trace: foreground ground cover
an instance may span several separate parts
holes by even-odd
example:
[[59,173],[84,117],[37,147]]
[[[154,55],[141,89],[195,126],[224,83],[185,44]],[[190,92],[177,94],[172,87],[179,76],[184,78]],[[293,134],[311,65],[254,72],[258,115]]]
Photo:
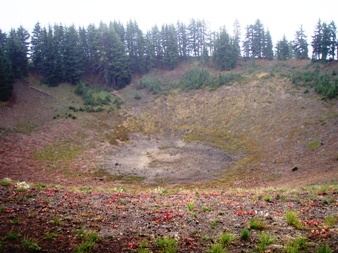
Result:
[[[52,252],[206,252],[219,244],[229,252],[315,252],[320,247],[327,247],[334,251],[338,251],[338,185],[331,185],[293,189],[232,190],[213,189],[215,190],[164,188],[159,187],[143,189],[118,187],[106,189],[85,187],[79,188],[54,185],[34,184],[23,182],[15,182],[9,179],[2,179],[0,191],[0,243],[2,252],[22,252],[29,251]],[[288,251],[292,244],[299,240],[303,241],[302,251]],[[264,244],[264,240],[270,243]]]

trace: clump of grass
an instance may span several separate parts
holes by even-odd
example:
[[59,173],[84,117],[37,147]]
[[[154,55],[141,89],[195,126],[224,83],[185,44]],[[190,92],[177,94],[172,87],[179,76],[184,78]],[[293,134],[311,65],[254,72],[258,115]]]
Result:
[[53,219],[51,221],[52,224],[56,225],[60,225],[61,223],[61,218],[59,217],[53,217]]
[[202,212],[206,212],[214,210],[209,206],[203,206],[202,208]]
[[46,185],[41,183],[38,183],[36,186],[37,190],[41,190],[46,188]]
[[231,244],[232,242],[235,238],[236,237],[232,234],[228,232],[224,232],[226,233],[222,233],[219,238],[219,242],[224,248],[227,245]]
[[148,242],[145,240],[144,240],[140,242],[140,248],[137,249],[137,253],[150,253],[153,252],[149,249],[148,248]]
[[263,230],[266,228],[266,224],[264,220],[261,218],[257,219],[252,219],[249,224],[250,229]]
[[273,243],[274,242],[274,238],[267,234],[263,232],[263,233],[260,234],[258,238],[258,243],[257,248],[258,252],[265,252],[265,251],[269,245]]
[[333,253],[333,251],[327,244],[323,244],[321,245],[317,248],[315,252],[318,253]]
[[3,178],[1,182],[1,185],[6,187],[11,185],[12,181],[10,178]]
[[337,221],[337,217],[333,215],[329,216],[327,216],[324,220],[324,224],[329,227],[331,227],[335,225]]
[[247,240],[249,239],[250,235],[249,230],[246,228],[244,228],[241,232],[241,239],[246,241]]
[[303,224],[302,223],[298,218],[297,214],[293,211],[286,211],[285,216],[286,216],[287,224],[291,225],[298,229],[302,229],[303,228]]
[[160,248],[161,248],[163,253],[176,253],[177,251],[177,243],[175,239],[164,236],[163,238],[158,238],[155,240],[155,244]]
[[28,250],[33,250],[37,251],[41,250],[41,248],[38,244],[34,239],[31,239],[27,237],[24,237],[22,241],[22,244],[21,245],[23,249]]
[[215,243],[211,245],[211,248],[206,252],[211,253],[225,253],[225,251],[221,243]]
[[78,246],[74,251],[75,253],[79,253],[90,252],[92,251],[95,245],[99,238],[98,234],[94,232],[90,232],[92,233],[85,234],[83,237],[83,242],[79,245]]
[[307,244],[307,239],[303,237],[298,237],[300,238],[297,238],[291,242],[290,242],[286,245],[285,252],[288,253],[296,253],[305,251]]
[[312,150],[318,148],[321,144],[321,142],[317,140],[313,141],[310,141],[307,145],[308,148]]
[[210,224],[211,228],[214,229],[215,229],[218,223],[218,220],[212,220]]
[[262,199],[267,202],[271,202],[272,200],[271,196],[267,195],[269,196],[266,196]]
[[51,240],[55,239],[57,236],[57,234],[55,233],[46,232],[44,235],[45,238]]
[[188,203],[187,206],[187,208],[190,212],[194,210],[195,206],[194,203]]
[[16,232],[10,232],[6,235],[5,239],[6,237],[6,240],[15,240],[20,237],[20,233]]

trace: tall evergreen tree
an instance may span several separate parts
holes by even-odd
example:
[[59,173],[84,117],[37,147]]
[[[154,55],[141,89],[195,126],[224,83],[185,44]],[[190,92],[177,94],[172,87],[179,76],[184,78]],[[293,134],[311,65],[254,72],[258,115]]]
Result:
[[336,26],[334,22],[335,21],[331,21],[330,25],[329,23],[329,29],[330,31],[329,35],[331,44],[330,43],[329,50],[329,55],[330,59],[334,60],[335,58],[336,51],[338,43],[336,36],[337,31],[336,30]]
[[34,26],[34,28],[32,33],[31,42],[31,59],[33,63],[33,65],[36,70],[41,72],[42,68],[43,56],[44,58],[43,51],[43,46],[42,29],[39,22]]
[[126,28],[125,38],[125,42],[127,47],[130,64],[131,70],[133,73],[137,73],[142,74],[146,72],[145,67],[144,61],[144,57],[145,43],[142,31],[139,28],[136,22],[137,21],[129,21]]
[[42,50],[43,60],[41,64],[42,80],[42,81],[50,86],[57,86],[60,81],[59,75],[61,75],[57,72],[56,63],[57,51],[55,50],[55,46],[53,38],[53,29],[50,25],[47,32],[47,29],[45,28],[42,29]]
[[245,58],[253,57],[252,56],[252,47],[254,35],[253,32],[253,26],[251,25],[249,26],[247,26],[246,29],[245,38],[243,42],[243,53]]
[[268,30],[265,35],[264,39],[264,43],[263,54],[262,53],[263,58],[269,60],[273,60],[273,44],[271,36],[269,30]]
[[116,89],[120,89],[130,83],[131,79],[131,73],[130,71],[128,57],[125,51],[125,47],[119,36],[116,32],[112,26],[109,27],[101,22],[99,29],[99,36],[100,40],[98,53],[99,58],[99,62],[98,68],[99,72],[103,77],[107,86],[112,87]]
[[321,58],[322,49],[323,31],[321,20],[319,19],[316,26],[313,37],[312,36],[312,41],[311,45],[313,49],[312,56],[313,59],[317,60]]
[[263,54],[263,50],[265,46],[264,41],[265,43],[265,33],[264,28],[262,23],[258,18],[255,23],[253,27],[253,32],[252,51],[253,57],[258,58],[262,58]]
[[234,39],[230,38],[229,34],[226,32],[225,28],[222,28],[217,37],[215,41],[215,46],[214,50],[213,57],[214,66],[218,69],[222,71],[223,70],[229,70],[234,69],[236,65],[238,60],[238,55],[236,49],[236,44]]
[[176,31],[174,25],[163,25],[162,28],[161,32],[163,53],[163,64],[164,68],[171,70],[172,70],[177,66],[178,62],[179,54],[178,55],[177,36]]
[[178,51],[181,62],[187,59],[189,54],[188,45],[188,39],[187,28],[185,24],[179,22],[178,21],[176,25],[177,35]]
[[286,60],[290,58],[289,43],[285,36],[286,35],[284,35],[282,40],[278,41],[276,47],[276,56],[278,60]]
[[191,19],[189,24],[187,28],[188,38],[188,43],[189,55],[194,57],[198,57],[201,56],[206,38],[207,36],[207,26],[205,21],[203,20],[199,20]]
[[14,77],[11,69],[11,65],[9,60],[5,52],[5,46],[2,42],[6,40],[6,34],[4,33],[0,30],[0,101],[7,101],[12,95]]
[[161,33],[158,27],[156,25],[151,29],[149,38],[150,40],[150,44],[151,44],[154,51],[155,59],[155,64],[157,68],[161,68],[162,66],[163,53]]
[[148,72],[156,67],[156,57],[154,45],[152,43],[152,39],[151,32],[148,31],[146,34],[145,39],[145,65],[147,69],[145,70]]
[[12,29],[10,32],[6,42],[6,52],[11,64],[11,68],[13,72],[14,78],[18,78],[19,79],[24,77],[28,75],[28,52],[27,45],[23,39],[23,38],[19,36],[16,30]]
[[64,51],[63,65],[64,67],[64,79],[63,81],[72,83],[73,84],[77,84],[80,80],[84,71],[84,61],[83,54],[80,42],[80,38],[78,32],[74,25],[65,28]]
[[303,27],[302,25],[298,31],[296,31],[296,35],[294,40],[292,43],[292,49],[294,53],[295,58],[298,59],[307,59],[308,57],[308,48],[307,37],[303,29]]
[[239,19],[236,19],[233,25],[234,29],[233,34],[234,32],[234,42],[236,50],[237,53],[240,58],[241,55],[240,41],[241,35],[241,29],[240,24],[238,20]]

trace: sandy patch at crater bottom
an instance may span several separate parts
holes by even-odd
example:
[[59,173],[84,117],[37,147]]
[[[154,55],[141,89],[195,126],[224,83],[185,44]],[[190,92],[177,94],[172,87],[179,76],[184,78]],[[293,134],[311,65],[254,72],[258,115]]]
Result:
[[219,174],[235,163],[240,158],[234,155],[225,153],[224,151],[210,146],[195,142],[187,143],[181,140],[162,140],[148,139],[137,137],[130,142],[119,146],[115,146],[108,150],[101,165],[103,169],[113,175],[142,177],[144,183],[154,183],[163,181],[172,183],[179,182],[187,182],[212,180],[218,178]]

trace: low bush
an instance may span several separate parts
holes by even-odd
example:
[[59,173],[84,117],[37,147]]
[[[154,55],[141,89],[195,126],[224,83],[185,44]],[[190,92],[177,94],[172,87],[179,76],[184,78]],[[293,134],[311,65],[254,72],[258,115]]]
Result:
[[160,93],[162,89],[161,88],[160,86],[161,82],[157,77],[145,76],[147,77],[142,78],[139,82],[137,86],[137,89],[145,89],[150,92],[154,94],[156,94]]
[[302,71],[304,72],[299,71],[292,73],[291,78],[292,83],[296,85],[314,88],[316,92],[325,96],[329,98],[333,98],[338,96],[338,80],[335,75],[322,74],[317,70],[313,70],[315,71]]

